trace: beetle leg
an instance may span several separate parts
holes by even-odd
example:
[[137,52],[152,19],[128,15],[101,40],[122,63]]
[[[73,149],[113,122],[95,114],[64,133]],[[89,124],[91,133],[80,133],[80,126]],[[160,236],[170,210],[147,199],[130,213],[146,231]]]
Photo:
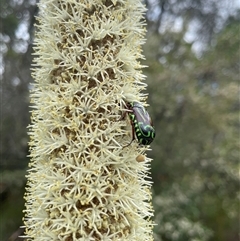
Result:
[[118,121],[124,120],[127,114],[127,113],[132,112],[134,111],[131,110],[124,110],[124,111]]
[[135,139],[135,134],[134,127],[132,122],[131,120],[132,130],[132,139],[130,143],[122,147],[123,148],[130,146],[131,144]]
[[117,120],[119,121],[124,120],[126,116],[126,113],[128,112],[124,112],[125,113],[122,113],[121,117]]

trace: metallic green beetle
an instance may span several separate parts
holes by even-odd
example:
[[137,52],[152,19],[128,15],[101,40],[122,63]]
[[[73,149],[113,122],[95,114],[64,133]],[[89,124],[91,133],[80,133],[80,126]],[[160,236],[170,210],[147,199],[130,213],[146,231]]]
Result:
[[155,129],[154,129],[152,121],[148,113],[144,107],[138,102],[127,102],[126,106],[128,109],[128,114],[131,121],[132,127],[132,139],[130,143],[126,146],[129,146],[135,138],[136,136],[137,138],[139,143],[143,145],[148,145],[152,142],[155,137]]

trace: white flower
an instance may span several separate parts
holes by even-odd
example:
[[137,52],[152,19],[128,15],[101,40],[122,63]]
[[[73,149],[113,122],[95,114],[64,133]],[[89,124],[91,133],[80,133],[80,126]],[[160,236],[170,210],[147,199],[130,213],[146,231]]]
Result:
[[141,147],[136,141],[126,148],[122,147],[131,142],[131,124],[128,118],[124,120],[119,120],[125,108],[124,102],[133,100],[144,102],[146,97],[140,92],[146,88],[143,82],[145,77],[141,71],[142,67],[138,60],[143,57],[141,53],[141,46],[144,41],[144,23],[140,21],[145,10],[140,0],[43,0],[39,2],[40,13],[35,48],[35,54],[33,76],[35,80],[34,88],[31,94],[31,100],[33,104],[32,117],[29,134],[30,138],[30,155],[31,159],[25,198],[26,206],[24,222],[26,230],[25,237],[29,240],[51,241],[56,240],[95,240],[119,240],[144,241],[153,240],[152,233],[153,224],[150,219],[153,214],[151,203],[150,181],[146,179],[149,169],[150,159],[146,157],[139,162],[135,159],[144,153],[148,147]]

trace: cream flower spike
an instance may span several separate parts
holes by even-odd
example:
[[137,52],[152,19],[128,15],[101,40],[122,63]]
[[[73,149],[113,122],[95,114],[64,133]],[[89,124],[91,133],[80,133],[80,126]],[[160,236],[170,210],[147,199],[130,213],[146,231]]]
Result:
[[131,142],[131,124],[129,118],[121,119],[127,101],[136,101],[144,105],[146,97],[142,92],[146,86],[142,81],[146,78],[141,71],[143,67],[138,60],[143,58],[141,46],[144,42],[145,31],[143,17],[145,9],[140,0],[40,0],[39,6],[40,10],[38,21],[35,45],[35,56],[33,68],[33,77],[35,81],[31,95],[31,102],[33,106],[31,123],[29,127],[30,143],[29,141],[31,159],[25,196],[26,204],[24,222],[26,240],[53,241],[61,240],[66,241],[101,241],[113,241],[117,240],[142,241],[153,240],[153,224],[151,220],[153,213],[151,202],[151,182],[148,177],[150,159],[144,154],[148,147],[143,147],[135,141],[125,148],[122,147]]

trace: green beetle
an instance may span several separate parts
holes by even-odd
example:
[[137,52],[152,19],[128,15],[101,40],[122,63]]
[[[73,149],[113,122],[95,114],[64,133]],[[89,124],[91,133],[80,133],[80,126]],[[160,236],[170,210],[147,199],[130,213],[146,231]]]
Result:
[[148,113],[144,107],[138,102],[127,102],[126,106],[128,110],[128,114],[131,121],[132,129],[132,139],[130,143],[126,146],[129,146],[135,138],[136,136],[137,138],[139,143],[143,145],[148,145],[152,142],[155,137],[155,129],[154,129],[152,121]]

